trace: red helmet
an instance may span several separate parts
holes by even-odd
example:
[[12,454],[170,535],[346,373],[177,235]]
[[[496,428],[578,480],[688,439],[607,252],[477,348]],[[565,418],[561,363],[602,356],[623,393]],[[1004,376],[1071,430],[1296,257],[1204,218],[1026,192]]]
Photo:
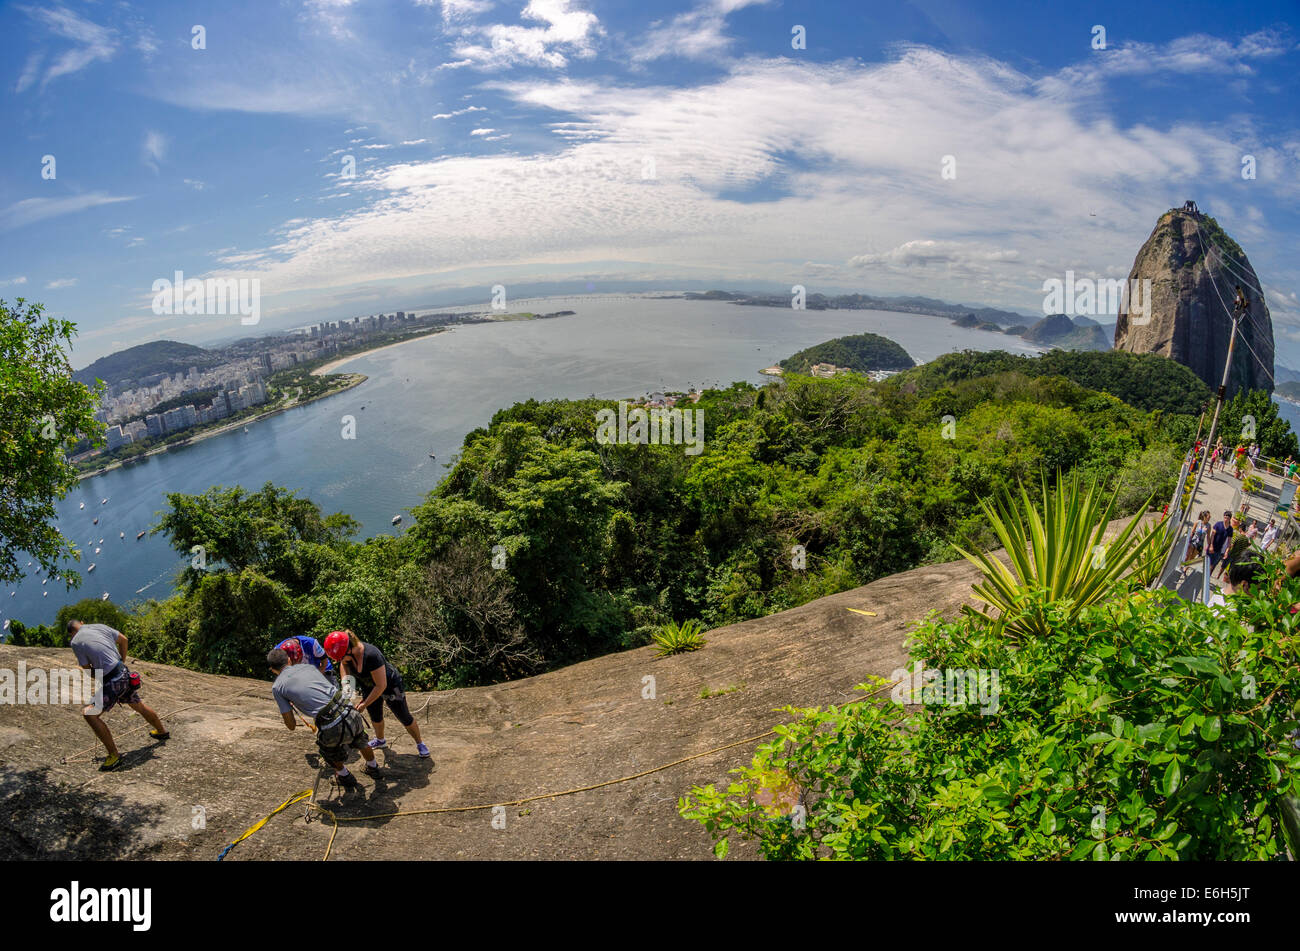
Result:
[[278,645],[279,649],[284,651],[288,656],[291,662],[295,664],[301,663],[303,659],[303,652],[300,644],[296,638],[291,638]]
[[341,661],[344,656],[348,654],[350,647],[350,632],[344,631],[333,631],[325,639],[323,647],[325,652],[329,658],[336,662]]

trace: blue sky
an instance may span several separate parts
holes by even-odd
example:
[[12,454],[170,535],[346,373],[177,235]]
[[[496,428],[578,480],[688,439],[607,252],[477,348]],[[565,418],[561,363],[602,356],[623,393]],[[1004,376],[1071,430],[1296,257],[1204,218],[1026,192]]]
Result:
[[[1295,3],[1057,4],[1015,2],[809,3],[737,0],[631,3],[584,0],[286,0],[133,3],[10,3],[0,8],[0,94],[8,134],[0,140],[0,297],[37,299],[80,325],[73,366],[124,347],[163,337],[199,343],[243,334],[238,317],[155,315],[152,282],[173,275],[258,279],[263,330],[396,308],[489,299],[491,287],[581,281],[601,286],[807,286],[809,291],[917,294],[1041,313],[1043,280],[1064,275],[1124,277],[1160,212],[1193,197],[1248,250],[1273,314],[1279,361],[1300,367],[1300,269],[1295,211],[1300,204],[1300,40]],[[1242,155],[1255,156],[1257,178],[1242,179]],[[955,158],[956,178],[941,177],[943,156]],[[1106,49],[1093,49],[1094,25],[1105,27]],[[792,48],[794,27],[804,27],[806,49]]]

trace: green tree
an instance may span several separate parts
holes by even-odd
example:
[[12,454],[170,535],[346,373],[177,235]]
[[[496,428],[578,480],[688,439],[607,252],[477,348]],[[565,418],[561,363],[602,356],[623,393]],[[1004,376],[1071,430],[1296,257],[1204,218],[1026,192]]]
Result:
[[72,604],[61,607],[56,614],[56,628],[65,632],[68,621],[76,619],[88,624],[93,623],[104,624],[130,636],[133,617],[110,601],[93,598],[87,598]]
[[215,485],[202,495],[168,493],[170,507],[151,531],[167,535],[174,550],[191,559],[182,577],[191,588],[210,570],[224,566],[236,572],[254,566],[266,575],[291,585],[295,593],[307,592],[325,571],[336,564],[327,553],[307,550],[311,546],[336,547],[356,531],[357,523],[349,516],[336,514],[323,519],[319,507],[309,500],[297,497],[293,491],[268,483],[260,490],[251,494],[239,486],[228,489]]
[[65,454],[82,439],[100,442],[105,427],[93,418],[103,386],[92,391],[74,379],[65,347],[70,350],[77,326],[71,321],[44,317],[43,306],[18,297],[13,307],[0,299],[0,582],[20,580],[19,555],[25,551],[42,570],[74,586],[81,580],[73,569],[59,567],[69,559],[78,557],[76,550],[54,525],[56,504],[77,482],[77,474]]
[[1279,416],[1278,407],[1265,390],[1240,391],[1225,404],[1220,417],[1219,431],[1226,445],[1258,443],[1263,456],[1279,459],[1300,456],[1300,445],[1286,420]]

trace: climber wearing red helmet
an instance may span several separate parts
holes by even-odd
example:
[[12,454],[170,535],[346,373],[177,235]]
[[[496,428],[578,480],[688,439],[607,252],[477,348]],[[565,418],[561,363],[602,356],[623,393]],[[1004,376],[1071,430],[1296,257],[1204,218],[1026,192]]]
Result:
[[333,667],[326,652],[322,646],[315,638],[307,636],[294,636],[286,639],[275,646],[285,651],[291,665],[305,663],[318,669],[330,680],[334,679]]
[[427,759],[431,754],[423,741],[419,728],[409,710],[400,673],[388,662],[379,648],[372,644],[366,644],[349,631],[335,631],[326,637],[325,649],[329,656],[339,661],[342,675],[355,675],[362,694],[355,702],[356,710],[367,709],[376,735],[369,745],[372,749],[385,748],[383,710],[385,703],[416,742],[419,755]]

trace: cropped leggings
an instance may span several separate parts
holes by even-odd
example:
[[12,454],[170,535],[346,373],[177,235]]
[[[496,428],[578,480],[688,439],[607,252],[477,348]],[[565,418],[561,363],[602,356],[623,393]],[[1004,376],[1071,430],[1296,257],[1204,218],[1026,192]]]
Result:
[[395,680],[390,680],[384,693],[374,701],[366,708],[372,721],[377,724],[383,720],[383,712],[385,703],[393,714],[403,726],[410,726],[414,719],[408,708],[403,682],[399,678]]

